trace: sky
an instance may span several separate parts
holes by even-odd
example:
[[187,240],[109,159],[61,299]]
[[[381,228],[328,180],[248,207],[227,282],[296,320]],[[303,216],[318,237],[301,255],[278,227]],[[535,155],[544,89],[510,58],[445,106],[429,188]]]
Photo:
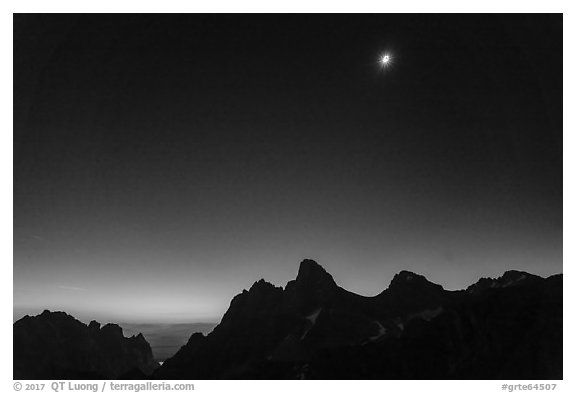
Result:
[[[393,14],[287,15],[21,15],[14,15],[14,319],[46,309],[66,311],[84,320],[147,322],[218,322],[233,296],[261,278],[280,286],[295,278],[301,259],[314,258],[346,289],[369,297],[380,293],[399,270],[412,270],[449,289],[462,289],[483,277],[498,277],[511,268],[545,276],[562,272],[562,15],[397,15]],[[385,52],[391,56],[390,66],[384,67],[378,61]]]

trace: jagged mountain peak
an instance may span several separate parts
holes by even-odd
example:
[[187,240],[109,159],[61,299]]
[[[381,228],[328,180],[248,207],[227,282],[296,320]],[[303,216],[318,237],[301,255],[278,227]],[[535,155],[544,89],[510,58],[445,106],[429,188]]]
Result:
[[72,319],[76,320],[74,317],[62,311],[51,311],[47,309],[44,309],[42,313],[34,317],[35,318],[40,318],[61,319]]
[[154,360],[151,347],[142,334],[128,338],[123,335],[122,328],[116,324],[107,324],[100,328],[100,323],[92,321],[87,325],[65,312],[53,312],[46,310],[40,314],[32,317],[27,316],[15,322],[13,326],[14,360],[14,375],[16,379],[53,379],[65,377],[72,379],[97,379],[102,378],[111,379],[120,377],[135,370],[143,376],[150,375],[158,365]]
[[253,283],[253,284],[248,292],[258,292],[274,290],[280,289],[277,287],[270,283],[266,281],[263,278],[259,280]]
[[428,280],[422,275],[417,274],[406,270],[402,270],[394,276],[388,288],[390,290],[400,290],[408,288],[412,289],[425,288],[444,289],[441,285],[433,283]]
[[287,310],[300,314],[309,312],[328,301],[338,292],[338,287],[333,278],[323,267],[313,260],[309,259],[305,259],[300,264],[296,279],[287,283],[285,291],[285,296],[283,300],[283,307]]
[[15,324],[47,324],[45,323],[53,324],[61,326],[73,326],[77,325],[88,326],[83,323],[71,315],[65,312],[61,311],[52,311],[45,309],[43,312],[37,315],[33,316],[26,315],[26,316],[15,322]]
[[469,286],[466,291],[470,293],[479,293],[485,290],[495,288],[506,288],[512,286],[520,285],[539,280],[543,280],[543,278],[523,271],[513,270],[508,270],[501,276],[495,279],[493,278],[481,278],[475,283]]
[[102,325],[98,322],[94,320],[93,320],[89,323],[88,327],[93,330],[100,330],[101,326]]
[[252,323],[253,319],[265,314],[276,307],[283,292],[282,287],[277,287],[261,278],[252,284],[249,290],[244,290],[233,298],[227,311],[223,316],[219,327],[237,324],[248,324]]
[[[384,379],[439,377],[454,378],[518,376],[524,370],[542,369],[540,376],[561,376],[561,333],[561,311],[562,277],[555,278],[555,282],[543,287],[539,281],[526,279],[523,272],[508,271],[498,280],[526,283],[526,290],[520,292],[495,290],[493,298],[470,296],[463,291],[444,291],[442,286],[429,281],[424,276],[404,270],[396,274],[387,289],[375,297],[360,296],[337,286],[329,273],[315,261],[308,259],[301,262],[296,279],[288,282],[284,290],[262,280],[235,297],[219,325],[209,335],[195,334],[183,348],[157,371],[155,378],[210,379],[214,378],[279,379],[285,378],[334,379],[361,376]],[[512,346],[517,352],[519,365],[512,370],[501,359],[502,349]],[[535,338],[544,346],[553,348],[545,356],[529,345]],[[484,367],[487,363],[503,369],[502,375]],[[537,330],[524,325],[533,322]]]
[[295,282],[304,284],[308,283],[312,284],[314,283],[329,282],[334,283],[333,277],[319,264],[315,261],[311,259],[304,259],[300,264],[297,276]]

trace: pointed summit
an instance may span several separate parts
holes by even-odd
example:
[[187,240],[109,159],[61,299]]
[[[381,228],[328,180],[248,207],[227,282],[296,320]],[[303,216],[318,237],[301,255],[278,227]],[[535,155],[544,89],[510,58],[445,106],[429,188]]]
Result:
[[313,260],[309,259],[304,259],[300,264],[298,274],[296,278],[296,282],[302,285],[311,284],[334,283],[335,285],[333,278],[323,267]]
[[264,315],[267,315],[277,308],[283,293],[283,289],[265,281],[263,278],[253,283],[249,290],[245,290],[233,298],[228,309],[224,315],[219,326],[225,329],[229,326],[243,326],[247,329],[253,329],[252,324]]
[[411,313],[435,309],[447,300],[447,293],[442,286],[428,281],[424,276],[408,271],[403,270],[395,275],[387,289],[377,295],[377,301],[380,308],[386,312],[388,316],[408,315]]
[[300,264],[298,274],[295,280],[288,282],[286,286],[286,292],[285,305],[286,309],[295,310],[299,313],[308,313],[310,312],[333,297],[338,288],[332,276],[321,266],[316,262],[310,259],[305,259]]
[[98,322],[94,320],[92,320],[89,324],[88,326],[90,330],[99,331],[101,327],[101,324]]

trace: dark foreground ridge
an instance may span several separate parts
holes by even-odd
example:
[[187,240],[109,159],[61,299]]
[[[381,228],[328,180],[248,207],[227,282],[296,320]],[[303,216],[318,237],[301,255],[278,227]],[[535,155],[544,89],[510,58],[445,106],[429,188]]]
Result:
[[101,328],[99,322],[93,321],[88,325],[63,312],[51,312],[47,310],[34,317],[26,316],[13,324],[14,379],[147,379],[159,365],[154,360],[150,346],[141,334],[128,338],[124,337],[122,328],[115,324],[107,324]]
[[161,379],[562,379],[562,275],[555,275],[545,279],[525,272],[509,271],[497,279],[482,279],[465,290],[449,291],[419,275],[404,270],[395,276],[387,289],[375,297],[362,297],[338,287],[330,274],[313,260],[304,260],[300,266],[296,280],[290,281],[284,289],[261,280],[234,297],[220,324],[207,336],[200,333],[193,334],[187,344],[155,371],[154,377]]
[[209,334],[194,333],[183,347],[160,367],[154,360],[150,346],[142,335],[125,338],[119,325],[109,324],[102,327],[94,320],[87,326],[66,313],[45,311],[36,317],[27,316],[14,323],[14,379],[298,379],[562,379],[562,274],[544,278],[520,271],[507,271],[499,279],[483,278],[465,290],[448,291],[415,273],[403,271],[394,276],[388,288],[375,297],[363,297],[340,288],[329,273],[312,260],[304,260],[300,265],[296,279],[287,283],[284,289],[260,280],[233,298],[219,325]]

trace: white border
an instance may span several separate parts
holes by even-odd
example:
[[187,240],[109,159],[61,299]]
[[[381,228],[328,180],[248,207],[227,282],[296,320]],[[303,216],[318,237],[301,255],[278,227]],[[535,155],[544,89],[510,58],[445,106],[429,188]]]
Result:
[[[403,12],[433,13],[456,12],[515,12],[545,12],[564,13],[564,70],[576,70],[574,58],[574,19],[569,1],[513,1],[493,0],[469,2],[436,0],[402,1],[387,2],[381,1],[313,1],[309,0],[275,1],[235,0],[219,1],[130,1],[106,0],[87,2],[67,0],[37,0],[33,1],[3,1],[0,39],[2,43],[1,81],[2,101],[1,106],[3,127],[0,160],[0,169],[2,184],[0,216],[1,220],[0,247],[3,259],[1,279],[3,313],[0,328],[4,338],[3,353],[0,362],[3,391],[13,391],[12,370],[12,301],[13,199],[12,77],[12,12],[80,12],[84,13],[101,12],[237,12],[241,13],[260,12],[358,13]],[[576,168],[574,137],[575,124],[571,115],[574,111],[574,78],[570,72],[564,72],[564,260],[563,270],[567,281],[565,286],[564,311],[564,381],[558,381],[557,391],[575,391],[573,354],[575,350],[573,330],[574,324],[573,307],[574,293],[572,261],[576,255],[573,248],[574,234],[575,210],[571,202],[576,201],[575,185],[572,174]],[[393,391],[426,391],[440,389],[445,392],[500,392],[502,381],[278,381],[191,381],[196,383],[196,390],[205,391],[212,390],[268,392],[272,389],[286,392],[301,389],[316,391],[326,390],[348,392],[355,389],[372,390],[387,388]],[[539,381],[519,381],[525,383]]]
[[386,13],[453,13],[457,12],[472,13],[559,13],[566,12],[569,2],[565,1],[552,0],[548,1],[534,0],[519,1],[503,0],[488,0],[471,2],[452,0],[421,0],[399,1],[357,0],[290,0],[277,1],[255,0],[215,0],[211,1],[177,0],[167,0],[159,1],[143,0],[139,1],[113,0],[90,1],[58,0],[49,1],[41,0],[30,0],[16,1],[7,1],[9,11],[22,13],[67,12],[100,13],[104,12],[131,13],[141,12],[148,13],[153,12],[162,13],[181,12],[208,13],[287,13]]

